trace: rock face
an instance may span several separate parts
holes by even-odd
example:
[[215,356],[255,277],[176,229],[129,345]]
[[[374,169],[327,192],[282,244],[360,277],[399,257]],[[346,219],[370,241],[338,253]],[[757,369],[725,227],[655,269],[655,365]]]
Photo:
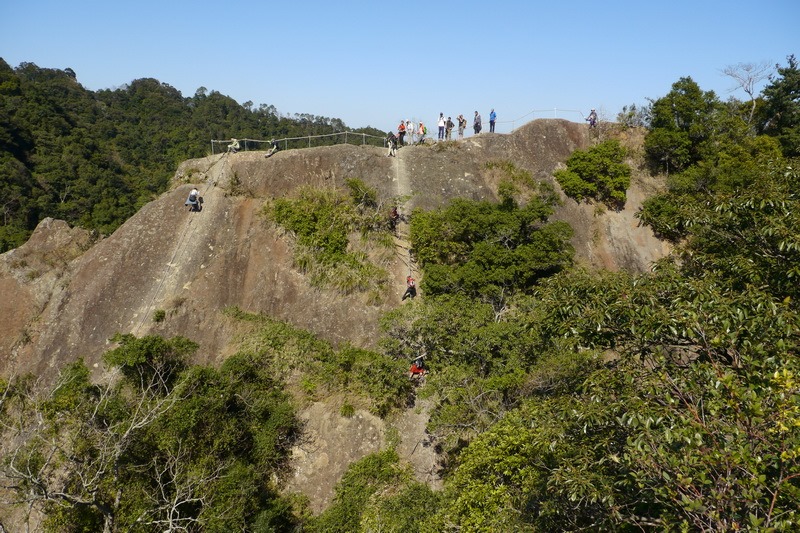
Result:
[[[347,341],[359,346],[374,346],[380,314],[398,304],[409,259],[401,257],[390,268],[394,278],[382,305],[369,305],[363,296],[345,296],[311,287],[305,277],[292,266],[291,241],[259,215],[265,199],[284,196],[300,186],[343,188],[347,178],[358,178],[377,190],[381,201],[402,198],[401,213],[438,207],[455,197],[494,199],[500,176],[485,163],[508,161],[531,172],[534,178],[555,184],[551,174],[576,149],[589,147],[591,140],[586,126],[560,120],[536,120],[509,134],[483,134],[452,144],[403,147],[393,159],[380,147],[344,145],[283,151],[265,159],[262,152],[239,152],[186,161],[177,169],[172,190],[146,205],[112,235],[93,244],[91,235],[57,220],[44,220],[26,245],[0,256],[0,310],[4,318],[0,327],[0,373],[27,372],[50,375],[66,363],[83,356],[90,366],[98,364],[114,333],[183,335],[199,342],[198,362],[213,363],[224,357],[233,331],[221,312],[227,305],[264,313],[308,330],[335,343]],[[646,195],[641,181],[634,180],[625,210],[600,212],[593,205],[579,204],[566,198],[554,217],[569,222],[575,230],[574,243],[579,261],[598,268],[644,270],[668,249],[632,217]],[[198,187],[204,200],[202,212],[190,212],[183,204],[192,186]],[[152,318],[155,310],[165,310],[167,319],[157,324]]]
[[[399,212],[440,207],[453,198],[495,199],[502,172],[487,166],[487,162],[509,162],[560,190],[551,175],[575,150],[589,147],[593,141],[586,126],[559,120],[536,120],[509,134],[483,134],[454,143],[404,147],[391,159],[383,148],[346,145],[285,151],[264,159],[264,152],[239,152],[186,161],[178,167],[171,190],[147,205],[109,237],[99,240],[87,232],[48,218],[42,222],[25,245],[0,256],[0,376],[30,372],[51,379],[62,366],[80,357],[99,372],[101,359],[115,333],[182,335],[200,343],[196,363],[217,363],[230,354],[236,327],[222,312],[228,305],[266,314],[312,332],[328,341],[372,348],[377,341],[379,317],[399,304],[408,270],[414,268],[401,239],[392,264],[387,265],[392,277],[382,303],[376,306],[360,295],[345,296],[315,288],[292,265],[291,240],[259,214],[266,199],[285,196],[301,185],[344,189],[347,178],[358,178],[375,189],[386,206],[400,199]],[[307,440],[295,450],[295,469],[287,488],[308,494],[314,511],[321,511],[332,496],[334,485],[351,462],[383,447],[387,423],[360,411],[351,420],[341,417],[334,405],[315,404],[300,412],[308,430]],[[572,224],[577,261],[594,268],[644,270],[669,250],[647,228],[639,227],[634,214],[655,185],[635,173],[626,208],[616,213],[564,198],[554,217]],[[429,411],[425,406],[400,414],[392,423],[402,437],[397,452],[412,465],[418,479],[437,487],[436,456],[425,431]],[[201,212],[191,212],[183,205],[193,185],[200,190],[203,201]],[[167,317],[159,323],[152,319],[158,309]]]

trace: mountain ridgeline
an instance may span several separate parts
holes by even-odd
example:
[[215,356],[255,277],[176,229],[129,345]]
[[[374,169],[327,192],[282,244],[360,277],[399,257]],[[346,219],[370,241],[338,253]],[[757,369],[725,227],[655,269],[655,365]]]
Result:
[[[800,196],[795,137],[800,127],[800,105],[785,96],[800,90],[797,64],[791,55],[756,100],[723,102],[685,77],[644,110],[620,113],[619,122],[591,127],[562,120],[535,120],[508,134],[479,134],[463,140],[403,147],[391,158],[383,147],[346,144],[265,152],[196,153],[212,137],[271,136],[274,129],[251,129],[231,117],[279,118],[203,91],[188,100],[154,80],[140,80],[121,90],[86,93],[70,73],[24,65],[1,72],[0,94],[15,107],[2,106],[4,184],[17,200],[6,205],[6,252],[0,255],[0,315],[1,527],[50,531],[417,531],[734,530],[795,531],[800,520],[800,313]],[[222,110],[226,101],[231,107],[194,144],[156,124],[171,117]],[[130,180],[132,202],[104,227],[112,201],[80,204],[85,195],[106,193],[116,174]],[[67,122],[27,120],[37,108],[76,110]],[[159,164],[148,159],[152,141],[133,134],[144,123],[161,144]],[[106,127],[93,144],[76,149],[88,122]],[[428,373],[419,379],[408,374],[411,361],[423,361]],[[409,276],[419,282],[416,298],[402,299]],[[184,204],[192,188],[200,190],[199,211]],[[146,186],[144,176],[157,167],[167,174]],[[58,164],[39,151],[57,145]]]

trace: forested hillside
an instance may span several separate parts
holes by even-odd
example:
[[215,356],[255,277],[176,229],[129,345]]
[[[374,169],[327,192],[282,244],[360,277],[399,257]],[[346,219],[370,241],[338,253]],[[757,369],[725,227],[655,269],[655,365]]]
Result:
[[[0,252],[22,244],[39,221],[46,217],[57,218],[108,235],[143,205],[164,191],[177,165],[184,160],[209,153],[211,139],[246,138],[266,139],[324,134],[345,131],[346,127],[342,120],[308,115],[281,116],[274,107],[263,104],[255,109],[251,101],[240,104],[229,97],[200,87],[192,97],[184,97],[173,87],[154,79],[139,79],[114,90],[89,91],[82,87],[73,71],[44,68],[26,62],[13,69],[0,57]],[[383,134],[371,129],[362,129],[366,133]]]
[[[217,368],[187,362],[198,345],[182,337],[119,335],[101,363],[116,379],[96,384],[82,358],[62,370],[54,386],[24,375],[0,382],[3,496],[18,518],[49,531],[303,531],[307,532],[690,531],[797,531],[800,527],[800,164],[800,71],[792,55],[752,102],[725,101],[684,77],[638,114],[621,114],[618,127],[597,132],[594,146],[573,152],[555,176],[564,193],[602,210],[619,208],[629,184],[630,161],[666,176],[666,191],[648,200],[638,216],[674,245],[674,252],[643,273],[594,271],[574,265],[569,225],[551,218],[560,200],[554,189],[512,163],[488,163],[497,178],[498,201],[459,198],[438,209],[414,209],[407,224],[410,253],[421,273],[420,294],[383,315],[380,341],[374,350],[332,344],[265,314],[227,308],[223,316],[239,328],[237,350]],[[388,432],[384,449],[353,464],[339,483],[331,506],[314,516],[305,498],[281,492],[291,446],[303,442],[298,403],[341,397],[341,417],[353,417],[358,406],[386,419],[423,401],[431,407],[428,431],[441,459],[442,491],[420,482],[397,453],[399,434]],[[314,276],[318,287],[366,295],[372,283],[341,285],[344,269],[374,274],[373,261],[352,243],[396,246],[369,185],[352,179],[346,189],[326,188],[327,176],[263,204],[263,217],[291,242],[298,276]],[[643,144],[634,158],[617,141],[633,121],[647,127]],[[410,362],[423,356],[429,373],[413,384],[406,375]],[[404,148],[422,157],[459,148],[443,143],[437,147]],[[8,142],[25,143],[23,130]]]

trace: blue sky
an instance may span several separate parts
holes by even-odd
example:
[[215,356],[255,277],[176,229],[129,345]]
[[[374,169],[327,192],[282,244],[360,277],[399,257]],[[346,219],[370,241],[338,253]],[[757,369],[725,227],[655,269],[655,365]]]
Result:
[[441,0],[351,1],[208,2],[204,0],[125,1],[53,0],[18,2],[0,0],[0,56],[13,67],[28,61],[47,68],[73,68],[84,87],[93,90],[118,87],[138,78],[155,78],[191,97],[200,86],[231,96],[239,102],[274,105],[281,114],[305,113],[342,119],[349,127],[371,126],[384,130],[393,129],[403,117],[434,123],[440,111],[455,118],[460,112],[470,119],[478,109],[486,123],[491,107],[498,111],[498,132],[506,132],[532,119],[556,116],[580,122],[593,106],[603,118],[613,119],[623,106],[663,96],[680,77],[691,76],[703,90],[713,90],[722,98],[747,96],[720,70],[739,63],[785,64],[788,54],[800,55],[800,0],[763,0],[759,2],[703,0],[570,2]]

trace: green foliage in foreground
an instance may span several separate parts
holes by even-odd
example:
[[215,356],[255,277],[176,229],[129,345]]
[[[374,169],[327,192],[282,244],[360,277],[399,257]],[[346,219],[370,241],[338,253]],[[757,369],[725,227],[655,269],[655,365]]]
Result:
[[429,429],[445,454],[446,488],[422,527],[422,531],[726,530],[793,531],[796,527],[800,505],[800,349],[797,278],[798,176],[795,170],[761,165],[755,182],[735,194],[716,194],[684,224],[692,232],[673,258],[662,261],[654,272],[645,274],[564,272],[540,281],[529,294],[517,293],[501,310],[463,294],[428,297],[403,306],[385,317],[382,347],[389,354],[406,358],[424,355],[431,371],[420,393],[435,403]]
[[196,530],[219,531],[248,530],[258,523],[269,529],[288,530],[295,521],[288,502],[279,497],[271,477],[281,471],[298,427],[291,406],[263,360],[241,354],[228,359],[220,369],[186,365],[185,359],[197,346],[183,338],[135,337],[128,335],[117,338],[120,346],[106,354],[105,359],[121,371],[121,380],[101,386],[90,381],[88,368],[80,360],[64,368],[54,388],[38,393],[23,381],[13,384],[14,393],[3,395],[3,424],[9,438],[2,466],[2,479],[25,503],[45,513],[44,531],[129,531]]
[[585,151],[577,150],[570,155],[566,162],[567,168],[555,171],[554,176],[564,191],[566,195],[578,201],[593,199],[603,202],[613,207],[623,207],[626,200],[626,192],[630,185],[631,168],[624,162],[625,150],[617,140],[607,140]]
[[372,301],[380,300],[380,291],[387,284],[388,272],[369,258],[369,253],[375,249],[387,251],[391,240],[386,214],[376,200],[376,192],[357,179],[348,179],[349,196],[338,190],[307,187],[300,188],[294,198],[279,198],[265,205],[264,214],[271,220],[293,234],[296,238],[295,263],[303,272],[309,274],[312,285],[324,287],[332,287],[344,294],[370,291]]
[[322,514],[305,525],[308,532],[332,533],[339,532],[343,533],[377,531],[400,533],[411,533],[424,531],[425,523],[436,508],[439,498],[427,485],[414,481],[411,469],[400,465],[397,454],[394,450],[390,449],[366,457],[352,465],[337,486],[335,498],[331,506]]
[[753,287],[745,295],[704,280],[688,280],[672,269],[654,275],[634,278],[614,274],[600,278],[560,276],[545,283],[526,307],[532,316],[552,318],[537,325],[548,338],[596,349],[614,348],[620,359],[591,373],[575,393],[534,395],[469,444],[458,457],[456,469],[446,488],[442,506],[431,530],[448,531],[451,523],[475,531],[518,530],[615,530],[626,527],[698,530],[732,530],[749,527],[792,531],[800,498],[800,463],[797,452],[800,441],[800,400],[797,328],[800,324],[796,310]]

